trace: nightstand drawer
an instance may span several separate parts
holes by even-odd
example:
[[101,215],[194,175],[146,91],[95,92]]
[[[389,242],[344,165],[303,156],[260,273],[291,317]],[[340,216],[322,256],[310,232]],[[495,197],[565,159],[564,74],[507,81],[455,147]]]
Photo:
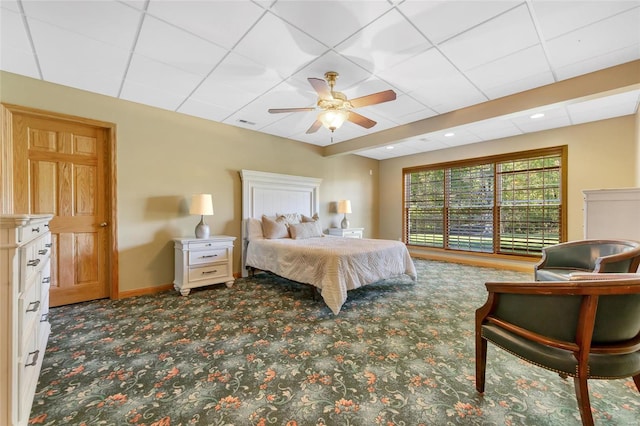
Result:
[[201,250],[195,250],[189,252],[189,265],[194,265],[209,264],[209,263],[225,261],[228,259],[228,252],[226,248],[221,249]]
[[352,238],[361,238],[362,236],[362,231],[344,231],[343,233],[343,237]]
[[229,276],[229,269],[227,263],[223,263],[204,267],[194,268],[189,269],[189,282],[203,280],[209,280],[221,277]]

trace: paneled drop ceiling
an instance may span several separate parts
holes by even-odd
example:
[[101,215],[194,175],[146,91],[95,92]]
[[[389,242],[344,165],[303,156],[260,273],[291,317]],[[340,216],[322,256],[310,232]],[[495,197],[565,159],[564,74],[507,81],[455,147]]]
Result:
[[[0,0],[1,35],[0,69],[25,76],[321,146],[334,145],[511,95],[640,59],[640,1],[570,1],[530,0],[470,1],[390,0],[312,1],[276,0],[182,1],[150,0],[52,1]],[[502,116],[394,140],[390,139],[360,148],[354,153],[379,160],[631,114],[639,108],[640,88],[637,84],[614,93],[592,97],[583,102],[569,102],[536,108],[545,116],[532,120],[532,111],[512,111]],[[397,100],[356,110],[378,124],[368,130],[348,122],[332,134],[323,128],[311,135],[304,133],[317,117],[317,111],[269,115],[268,108],[314,107],[318,97],[306,78],[323,78],[326,71],[340,72],[336,87],[350,99],[391,88],[397,93]]]

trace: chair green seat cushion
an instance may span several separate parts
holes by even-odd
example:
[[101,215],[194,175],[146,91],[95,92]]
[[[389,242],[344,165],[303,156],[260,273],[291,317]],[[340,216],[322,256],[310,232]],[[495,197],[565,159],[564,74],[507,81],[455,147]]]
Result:
[[561,268],[546,268],[544,269],[539,269],[535,271],[535,281],[566,281],[570,280],[570,274],[577,272],[591,272],[585,269]]
[[[526,339],[492,324],[484,324],[482,328],[482,336],[503,349],[531,363],[553,371],[575,377],[577,373],[577,361],[572,352],[556,348],[549,347]],[[589,358],[589,378],[596,378],[609,379],[624,378],[640,374],[640,351],[632,353],[619,355],[591,354]]]

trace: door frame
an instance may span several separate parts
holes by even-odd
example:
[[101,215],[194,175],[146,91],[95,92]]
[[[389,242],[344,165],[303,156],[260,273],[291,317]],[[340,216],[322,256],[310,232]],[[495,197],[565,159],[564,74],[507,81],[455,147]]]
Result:
[[110,299],[117,300],[119,296],[118,250],[117,239],[117,205],[116,190],[117,186],[116,151],[116,125],[113,123],[11,104],[0,103],[0,214],[29,213],[31,212],[15,212],[13,204],[14,185],[13,178],[13,124],[15,115],[29,116],[59,120],[101,128],[104,133],[105,147],[105,165],[104,169],[105,195],[105,207],[111,231],[107,233],[106,277],[109,288]]

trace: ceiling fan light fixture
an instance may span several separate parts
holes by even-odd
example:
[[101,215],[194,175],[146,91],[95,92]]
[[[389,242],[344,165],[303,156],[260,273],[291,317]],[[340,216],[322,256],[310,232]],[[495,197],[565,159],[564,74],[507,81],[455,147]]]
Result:
[[341,127],[344,122],[348,119],[349,115],[349,111],[339,109],[337,110],[327,110],[323,111],[319,114],[318,119],[324,126],[332,132]]

